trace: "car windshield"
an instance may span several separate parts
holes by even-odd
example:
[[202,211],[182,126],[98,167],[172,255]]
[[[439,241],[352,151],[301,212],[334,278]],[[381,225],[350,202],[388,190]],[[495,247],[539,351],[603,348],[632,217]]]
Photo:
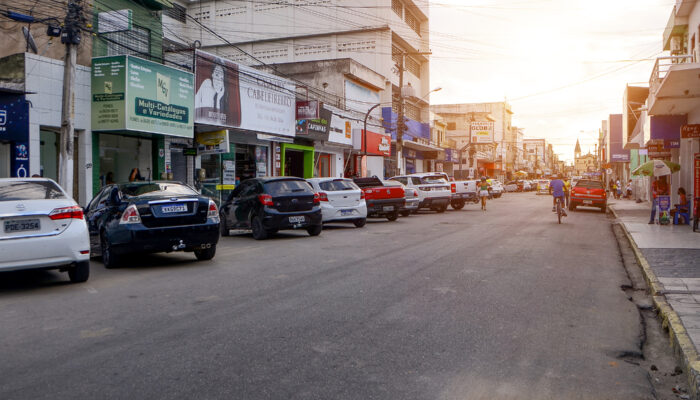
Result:
[[447,182],[444,178],[443,176],[424,176],[426,177],[421,177],[420,180],[422,184],[446,184]]
[[303,194],[314,193],[311,187],[305,180],[278,180],[274,181],[271,181],[264,184],[265,193],[269,194],[273,196],[286,195],[294,193]]
[[588,180],[581,180],[576,183],[576,187],[590,188],[603,189],[603,187],[602,183],[598,181]]
[[358,186],[353,183],[353,182],[348,180],[338,179],[339,180],[326,181],[320,182],[319,185],[320,189],[326,191],[339,191],[356,190],[360,190]]
[[155,196],[170,197],[199,195],[198,193],[187,185],[176,183],[165,182],[159,183],[136,184],[126,184],[120,185],[120,189],[123,194],[128,197]]
[[10,181],[8,182],[0,182],[0,201],[36,200],[49,199],[65,199],[66,197],[57,185],[50,181]]

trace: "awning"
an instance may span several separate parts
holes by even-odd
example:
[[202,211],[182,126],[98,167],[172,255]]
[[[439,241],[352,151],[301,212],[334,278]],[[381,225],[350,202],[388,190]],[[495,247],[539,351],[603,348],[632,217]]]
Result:
[[647,116],[646,111],[642,111],[633,131],[624,147],[625,150],[639,149],[644,146],[644,126]]
[[420,151],[444,151],[444,149],[437,146],[432,145],[413,141],[404,141],[403,143],[404,147],[405,147]]

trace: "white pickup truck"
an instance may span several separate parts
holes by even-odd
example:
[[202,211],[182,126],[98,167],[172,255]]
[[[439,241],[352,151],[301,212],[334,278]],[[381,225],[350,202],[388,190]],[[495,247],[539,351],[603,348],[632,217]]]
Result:
[[480,200],[477,194],[477,180],[453,181],[445,172],[436,172],[435,174],[443,176],[445,180],[447,180],[450,185],[451,192],[450,203],[453,209],[458,210],[462,209],[466,203],[479,203]]
[[445,180],[443,175],[430,172],[432,173],[419,173],[408,175],[396,176],[389,179],[397,181],[408,187],[416,190],[420,199],[419,208],[427,208],[441,213],[445,211],[450,203],[451,195],[449,183]]

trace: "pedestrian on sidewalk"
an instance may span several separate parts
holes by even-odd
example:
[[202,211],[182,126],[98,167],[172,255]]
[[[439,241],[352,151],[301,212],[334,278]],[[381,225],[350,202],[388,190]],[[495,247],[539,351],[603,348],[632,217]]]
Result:
[[661,195],[668,195],[668,189],[664,176],[661,177],[654,177],[651,187],[652,191],[652,206],[650,220],[647,224],[654,224],[656,217],[656,211],[658,203],[657,197]]
[[618,200],[621,199],[622,193],[622,188],[620,180],[618,179],[616,182],[616,197]]

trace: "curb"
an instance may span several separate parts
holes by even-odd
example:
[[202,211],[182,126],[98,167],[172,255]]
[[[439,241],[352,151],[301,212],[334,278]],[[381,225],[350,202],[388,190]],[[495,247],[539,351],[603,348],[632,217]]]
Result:
[[[654,305],[658,311],[658,313],[662,320],[662,326],[668,330],[670,344],[676,355],[682,361],[684,370],[687,374],[690,393],[692,399],[700,400],[700,358],[697,351],[684,326],[680,317],[673,309],[667,301],[663,293],[663,287],[631,235],[624,223],[620,222],[620,225],[632,248],[636,261],[641,268],[646,282],[650,289]],[[615,218],[619,221],[619,216],[613,207],[607,206]]]

